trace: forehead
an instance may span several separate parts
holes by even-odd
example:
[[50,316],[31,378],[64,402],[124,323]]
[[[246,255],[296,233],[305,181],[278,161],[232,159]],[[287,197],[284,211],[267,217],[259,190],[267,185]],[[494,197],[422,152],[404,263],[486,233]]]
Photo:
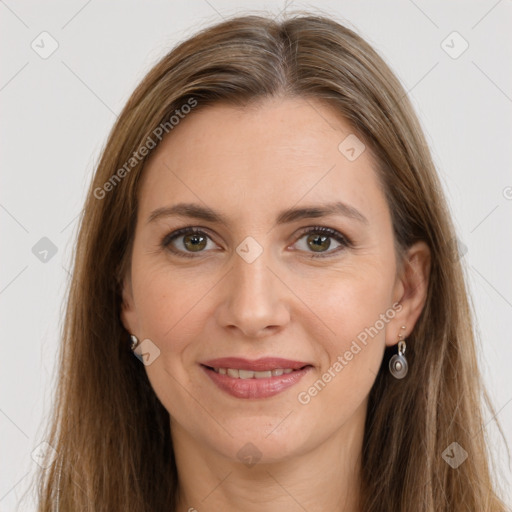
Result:
[[366,209],[370,205],[382,208],[384,197],[380,189],[372,155],[347,122],[331,107],[312,99],[281,99],[268,99],[244,108],[221,104],[200,108],[181,121],[157,148],[145,168],[139,197],[140,209],[147,216],[149,210],[179,202],[201,202],[213,209],[232,211],[241,218],[259,212],[276,211],[299,202],[311,203],[342,201],[355,205],[359,209]]

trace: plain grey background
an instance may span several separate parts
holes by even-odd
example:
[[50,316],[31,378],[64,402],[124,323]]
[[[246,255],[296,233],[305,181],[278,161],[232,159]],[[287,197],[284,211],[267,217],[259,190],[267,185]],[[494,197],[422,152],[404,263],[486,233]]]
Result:
[[[78,217],[96,163],[112,124],[138,82],[159,58],[178,42],[205,26],[237,13],[309,9],[328,14],[358,32],[376,48],[402,81],[421,120],[457,226],[461,252],[471,290],[480,333],[479,357],[482,371],[507,440],[512,446],[512,270],[512,181],[510,145],[512,138],[512,1],[375,1],[259,2],[216,0],[191,0],[186,2],[86,1],[48,2],[0,0],[0,44],[2,59],[0,84],[1,154],[2,184],[0,191],[1,266],[0,289],[2,355],[0,377],[0,512],[14,510],[36,467],[33,455],[43,441],[43,422],[49,409],[55,379],[56,355]],[[498,480],[504,488],[512,479],[511,464],[490,414],[485,413],[491,448],[500,466]],[[19,510],[36,510],[28,500]],[[512,493],[509,488],[507,500],[512,503]]]

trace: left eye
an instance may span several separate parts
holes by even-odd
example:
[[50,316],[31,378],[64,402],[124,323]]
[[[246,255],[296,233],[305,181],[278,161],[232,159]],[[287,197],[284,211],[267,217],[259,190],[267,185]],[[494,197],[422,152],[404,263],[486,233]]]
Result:
[[[314,227],[303,233],[299,240],[307,236],[306,241],[306,246],[319,254],[311,254],[310,257],[326,257],[330,256],[334,253],[337,253],[345,247],[348,247],[352,245],[349,239],[337,231],[330,228],[322,227]],[[339,246],[333,250],[327,252],[331,245],[330,239],[335,239]]]
[[[352,245],[351,241],[346,237],[337,231],[330,228],[322,227],[315,227],[304,230],[296,243],[306,237],[306,253],[310,249],[318,254],[310,254],[309,257],[326,257],[338,252],[344,247],[348,247]],[[165,236],[161,242],[162,247],[180,256],[187,257],[194,257],[193,253],[197,253],[204,252],[210,238],[208,234],[199,229],[193,228],[183,228]],[[331,239],[335,239],[339,246],[333,250],[327,252],[331,245]],[[174,241],[182,237],[181,244],[185,251],[176,248]]]

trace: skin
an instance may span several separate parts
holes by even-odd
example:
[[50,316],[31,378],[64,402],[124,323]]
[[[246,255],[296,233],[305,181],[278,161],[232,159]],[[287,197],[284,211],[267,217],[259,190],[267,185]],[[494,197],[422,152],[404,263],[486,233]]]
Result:
[[[376,377],[386,346],[396,345],[400,331],[406,336],[411,332],[424,304],[430,263],[429,248],[421,241],[410,248],[398,268],[389,209],[379,184],[369,148],[351,162],[337,148],[353,130],[333,109],[314,100],[273,98],[243,109],[219,104],[190,113],[156,149],[147,165],[140,189],[138,215],[130,271],[126,277],[123,295],[122,322],[139,340],[150,339],[161,352],[145,369],[155,393],[171,415],[170,425],[179,476],[179,511],[358,511],[359,469],[368,395]],[[310,363],[315,367],[296,385],[273,397],[253,400],[235,398],[218,389],[199,366],[200,361],[229,355],[254,359],[265,356],[277,356]],[[348,350],[356,337],[390,310],[395,302],[401,307],[325,387],[306,404],[299,403],[298,394],[313,385]],[[275,226],[276,216],[283,208],[322,204],[339,200],[356,208],[368,221],[334,215]],[[228,217],[229,226],[191,218],[165,217],[146,222],[153,209],[187,201],[219,211]],[[192,258],[180,257],[159,245],[166,234],[188,226],[202,228],[208,245],[197,253],[183,235],[171,243],[176,250],[192,254]],[[331,237],[319,249],[329,256],[313,258],[315,233],[301,233],[306,227],[327,226],[350,238],[354,246],[345,247]],[[235,251],[247,236],[254,238],[264,251],[250,264]],[[255,446],[261,458],[250,468],[236,455],[248,442]]]

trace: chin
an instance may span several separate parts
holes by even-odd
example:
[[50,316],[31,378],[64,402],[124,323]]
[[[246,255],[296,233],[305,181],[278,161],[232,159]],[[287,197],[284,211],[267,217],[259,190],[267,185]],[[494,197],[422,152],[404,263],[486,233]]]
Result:
[[223,455],[233,460],[242,462],[249,466],[255,463],[273,463],[285,460],[290,457],[297,455],[306,450],[306,443],[311,437],[304,428],[288,424],[286,429],[284,425],[290,418],[283,421],[283,417],[273,418],[273,422],[263,418],[249,417],[245,419],[238,418],[235,423],[223,423],[227,429],[234,437],[224,436],[223,443],[219,445],[219,439],[212,440],[216,450],[222,451]]

